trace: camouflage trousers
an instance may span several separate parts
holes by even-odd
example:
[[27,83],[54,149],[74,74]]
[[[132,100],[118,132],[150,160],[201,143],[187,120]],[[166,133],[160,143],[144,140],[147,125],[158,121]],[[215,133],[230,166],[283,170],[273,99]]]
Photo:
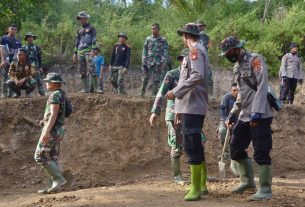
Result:
[[208,76],[208,93],[211,95],[213,95],[213,90],[214,92],[213,88],[214,86],[213,79],[213,74],[210,68]]
[[111,83],[115,89],[123,89],[124,87],[123,83],[124,85],[125,72],[123,67],[113,67],[111,71],[111,75],[110,78]]
[[8,72],[9,66],[5,66],[1,68],[0,67],[1,83],[2,91],[2,95],[3,97],[7,97],[8,95],[8,88],[6,82],[7,82],[9,78],[8,77]]
[[168,143],[171,148],[171,158],[175,159],[180,158],[183,152],[182,147],[182,137],[181,128],[179,127],[175,127],[174,122],[175,121],[166,121],[167,126],[168,130]]
[[[41,136],[37,145],[34,157],[35,161],[40,165],[44,166],[48,164],[52,161],[56,161],[54,162],[58,163],[58,158],[60,150],[60,142],[63,138],[64,134],[64,129],[61,127],[55,127],[51,132],[51,136],[48,141],[45,145],[42,142],[42,138]],[[42,132],[45,130],[44,128]]]
[[152,95],[156,95],[158,91],[158,87],[160,82],[161,74],[161,65],[152,65],[154,66],[144,67],[142,69],[142,86],[141,93],[142,91],[145,93],[146,88],[150,79],[152,79],[153,84],[152,91]]
[[[21,90],[25,90],[27,94],[28,93],[32,92],[35,88],[37,83],[35,79],[30,78],[24,79],[22,80],[26,80],[21,84],[23,85],[17,86],[16,81],[11,79],[6,82],[6,84],[12,91],[16,93],[16,95],[20,96],[21,94]],[[20,81],[22,81],[21,79]]]
[[80,79],[83,79],[88,78],[89,70],[89,57],[90,53],[88,52],[83,52],[85,53],[78,54],[78,70],[80,74]]

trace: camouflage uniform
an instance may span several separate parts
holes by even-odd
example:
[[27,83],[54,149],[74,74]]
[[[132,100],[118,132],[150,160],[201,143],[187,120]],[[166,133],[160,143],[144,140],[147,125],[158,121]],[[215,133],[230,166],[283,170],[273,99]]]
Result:
[[[80,80],[81,78],[83,88],[81,92],[88,93],[89,91],[88,69],[88,60],[90,53],[90,51],[94,48],[96,48],[96,32],[95,28],[88,23],[88,24],[82,26],[82,28],[78,30],[77,35],[76,33],[75,53],[78,57],[78,69],[80,73]],[[77,18],[77,19],[85,17],[87,18],[91,17],[84,12],[80,12],[78,17]]]
[[39,70],[42,66],[41,55],[41,49],[37,45],[31,44],[29,44],[23,47],[26,51],[28,60],[31,65],[35,65],[36,71],[36,76],[35,78],[37,82],[37,86],[39,94],[43,96],[45,96],[45,92],[43,86],[43,84],[41,76],[41,71]]
[[[36,71],[34,65],[27,64],[23,65],[22,65],[17,61],[13,61],[10,65],[8,75],[10,79],[6,82],[6,84],[10,89],[16,93],[16,97],[22,96],[21,95],[21,91],[19,90],[26,90],[27,97],[35,88],[37,83],[35,79],[36,75]],[[20,86],[17,86],[18,81],[20,84]]]
[[153,84],[152,95],[156,95],[158,91],[158,86],[160,81],[161,69],[161,65],[165,66],[167,62],[168,56],[168,45],[167,40],[163,37],[161,36],[155,37],[152,35],[146,38],[143,49],[142,58],[143,67],[142,69],[143,73],[142,78],[142,83],[140,95],[144,96],[149,79],[152,77]]

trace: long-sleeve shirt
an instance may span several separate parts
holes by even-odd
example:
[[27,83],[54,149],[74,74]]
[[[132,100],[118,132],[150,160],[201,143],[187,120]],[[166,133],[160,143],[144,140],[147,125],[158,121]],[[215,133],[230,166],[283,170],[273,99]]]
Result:
[[[262,118],[268,118],[273,116],[271,105],[267,99],[268,85],[268,75],[267,66],[264,59],[261,55],[253,53],[247,52],[241,62],[237,63],[238,77],[238,82],[239,91],[237,99],[231,111],[233,113],[237,115],[240,110],[239,119],[245,122],[249,122],[251,114],[260,113]],[[256,91],[251,88],[248,83],[252,85],[257,87]]]
[[293,55],[292,53],[288,53],[283,56],[281,65],[279,73],[280,78],[284,77],[296,79],[301,80],[305,79],[304,78],[304,73],[303,71],[301,59],[296,55],[298,54]]
[[18,81],[24,78],[34,78],[36,72],[35,67],[33,67],[29,64],[22,65],[17,61],[13,61],[10,65],[8,74],[10,78],[10,79]]
[[226,120],[226,119],[231,111],[236,100],[236,96],[235,98],[231,93],[227,93],[223,96],[220,106],[220,115],[222,120]]
[[82,26],[82,28],[78,31],[76,35],[75,46],[75,53],[80,54],[81,54],[85,52],[89,52],[96,44],[96,31],[94,27],[89,24]]
[[149,67],[155,65],[167,64],[168,54],[168,45],[167,40],[163,37],[161,36],[155,37],[152,35],[146,38],[143,49],[142,56],[142,61],[143,65],[145,65]]
[[[176,87],[178,83],[180,75],[180,67],[178,68],[167,72],[163,81],[156,96],[151,112],[160,115],[161,110],[165,97],[166,93]],[[174,110],[175,100],[167,100],[166,112],[165,119],[167,121],[173,121],[174,119],[175,114]]]
[[36,45],[32,44],[29,44],[22,47],[26,50],[27,54],[27,58],[30,63],[31,64],[35,64],[35,66],[37,69],[41,67],[42,66],[41,51],[40,47]]
[[8,62],[11,63],[13,60],[15,54],[17,54],[18,50],[18,49],[22,47],[22,44],[20,40],[15,37],[7,36],[9,35],[5,35],[3,36],[2,36],[0,41],[0,45],[3,45],[6,51],[6,57],[8,58]]
[[195,42],[190,49],[188,56],[184,58],[180,74],[180,78],[177,86],[172,90],[176,98],[175,107],[175,113],[206,115],[207,110],[208,106],[208,83],[209,63],[207,53],[203,46],[199,43]]
[[131,49],[127,44],[116,44],[113,49],[111,58],[110,65],[116,67],[120,67],[128,68],[130,63]]

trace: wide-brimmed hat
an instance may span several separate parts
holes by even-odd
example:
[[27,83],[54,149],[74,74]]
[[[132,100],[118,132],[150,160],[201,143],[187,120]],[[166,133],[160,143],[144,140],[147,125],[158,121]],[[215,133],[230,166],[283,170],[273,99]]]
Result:
[[204,21],[200,20],[199,20],[196,22],[197,26],[207,26]]
[[47,82],[58,83],[62,83],[66,84],[65,83],[62,79],[61,74],[53,72],[52,73],[48,73],[45,79],[42,79]]
[[127,41],[128,38],[126,33],[124,32],[120,32],[118,36],[119,37],[125,37]]
[[33,37],[34,41],[36,38],[36,34],[35,36],[32,32],[28,32],[25,36],[25,39],[26,41],[28,37]]
[[177,29],[177,34],[180,36],[182,36],[184,32],[185,33],[192,34],[198,36],[200,35],[200,32],[199,32],[197,24],[193,23],[188,23],[184,25],[183,28],[182,28],[178,30]]
[[226,53],[232,49],[237,48],[243,48],[244,46],[244,41],[239,41],[238,38],[237,38],[233,36],[228,36],[230,37],[227,37],[223,40],[222,41],[220,45],[220,48],[222,52],[221,51],[220,56],[222,56],[226,55]]
[[80,12],[79,12],[76,18],[78,20],[82,19],[80,18],[89,19],[90,17],[89,13],[88,15],[87,12],[83,11],[82,11]]

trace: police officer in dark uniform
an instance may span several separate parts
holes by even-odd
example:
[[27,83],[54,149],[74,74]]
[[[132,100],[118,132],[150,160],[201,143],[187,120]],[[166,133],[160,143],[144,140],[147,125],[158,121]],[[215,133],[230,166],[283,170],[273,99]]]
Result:
[[128,38],[126,34],[127,33],[122,32],[118,35],[119,41],[119,43],[114,46],[113,49],[110,64],[109,70],[111,71],[111,83],[115,89],[116,89],[119,94],[126,94],[125,90],[124,89],[124,75],[127,73],[128,69],[130,63],[131,49],[126,42]]
[[231,159],[236,161],[240,179],[240,185],[231,192],[236,193],[242,193],[247,190],[256,188],[254,180],[253,164],[252,160],[248,157],[246,150],[252,140],[254,151],[254,159],[259,166],[259,190],[248,199],[253,200],[264,200],[272,198],[272,165],[270,156],[270,152],[272,147],[272,135],[271,126],[273,115],[271,105],[267,99],[268,83],[268,75],[267,66],[264,58],[260,55],[255,53],[249,52],[243,47],[243,43],[239,41],[236,37],[230,36],[222,41],[220,46],[222,51],[221,55],[225,56],[229,61],[236,64],[236,68],[238,72],[238,81],[239,92],[233,108],[226,121],[226,125],[230,126],[240,110],[240,113],[237,122],[233,130],[233,134],[230,144],[230,151]]

